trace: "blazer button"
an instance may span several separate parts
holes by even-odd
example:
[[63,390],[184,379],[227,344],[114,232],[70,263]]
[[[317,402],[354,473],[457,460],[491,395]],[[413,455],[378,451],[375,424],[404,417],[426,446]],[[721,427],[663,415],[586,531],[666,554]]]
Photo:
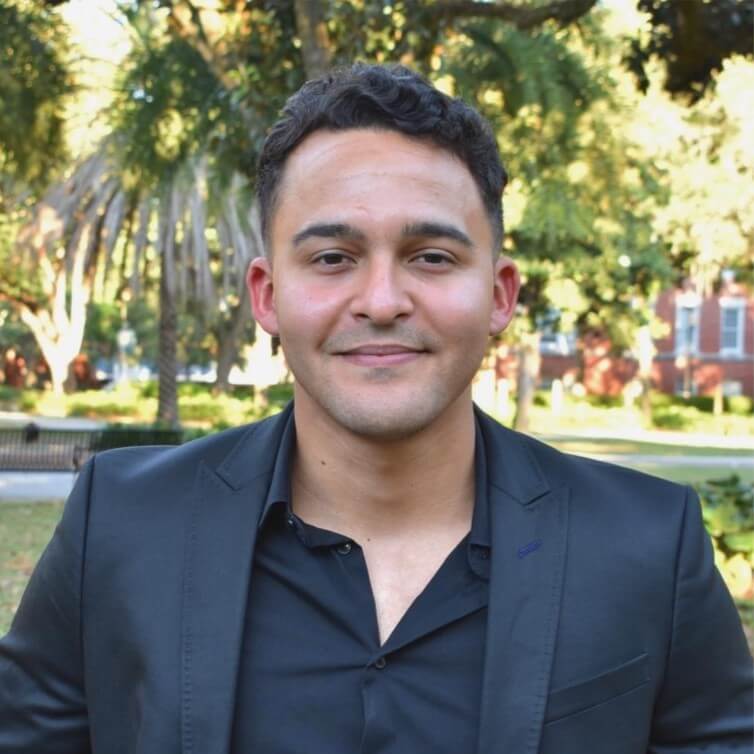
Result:
[[337,546],[337,552],[342,555],[346,555],[350,553],[352,549],[352,544],[349,542],[345,542]]
[[387,663],[385,657],[381,657],[377,658],[374,664],[377,669],[384,669]]

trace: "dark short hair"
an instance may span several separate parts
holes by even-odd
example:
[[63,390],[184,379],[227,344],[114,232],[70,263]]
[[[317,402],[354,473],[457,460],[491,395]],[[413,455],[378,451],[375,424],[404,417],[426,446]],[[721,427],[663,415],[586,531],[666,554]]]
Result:
[[265,243],[269,243],[269,231],[286,160],[292,151],[311,133],[318,130],[335,131],[362,128],[388,129],[429,142],[454,154],[466,165],[477,185],[493,231],[494,251],[499,250],[503,235],[502,194],[507,178],[492,129],[486,120],[474,109],[461,100],[447,96],[417,73],[401,65],[382,66],[357,63],[348,67],[335,69],[323,77],[308,82],[289,98],[278,121],[271,128],[260,154],[257,173],[257,194]]

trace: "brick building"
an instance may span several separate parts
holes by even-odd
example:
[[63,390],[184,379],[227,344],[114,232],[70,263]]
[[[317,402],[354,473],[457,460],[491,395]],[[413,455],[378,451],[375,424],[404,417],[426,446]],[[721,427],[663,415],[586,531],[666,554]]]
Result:
[[[683,395],[713,395],[719,388],[723,395],[744,395],[754,398],[754,295],[729,275],[724,275],[720,291],[707,294],[698,293],[690,283],[683,288],[664,291],[658,298],[655,311],[668,325],[668,334],[655,342],[656,352],[652,371],[654,387],[663,393]],[[578,351],[573,340],[560,335],[547,335],[542,337],[540,374],[542,384],[547,385],[554,379],[563,379],[568,383],[581,382],[589,394],[618,396],[637,375],[637,362],[631,354],[617,356],[611,352],[610,341],[593,333],[583,337]],[[497,362],[497,372],[500,377],[515,378],[515,358],[511,351],[501,348]]]
[[710,395],[720,386],[724,395],[739,395],[754,396],[754,296],[728,276],[719,292],[702,296],[690,284],[683,290],[666,291],[658,298],[656,313],[671,326],[669,334],[656,343],[655,376],[657,387],[665,393]]

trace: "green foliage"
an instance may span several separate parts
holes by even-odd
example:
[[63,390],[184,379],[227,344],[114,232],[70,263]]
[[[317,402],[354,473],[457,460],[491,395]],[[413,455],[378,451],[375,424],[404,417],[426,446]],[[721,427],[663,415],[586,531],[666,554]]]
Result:
[[663,246],[653,232],[650,197],[661,194],[658,171],[638,154],[627,137],[625,125],[631,118],[631,101],[618,92],[623,83],[615,66],[621,46],[602,32],[598,16],[591,14],[578,33],[543,29],[529,34],[503,25],[477,22],[464,24],[463,33],[444,59],[438,73],[452,76],[459,94],[474,102],[496,126],[501,149],[511,177],[505,201],[508,235],[505,250],[517,260],[525,283],[520,298],[531,327],[553,309],[559,310],[561,328],[597,329],[606,333],[618,348],[632,345],[636,328],[649,320],[645,302],[670,279],[671,271]]
[[754,7],[745,0],[716,0],[710,3],[703,0],[639,0],[638,7],[650,17],[645,33],[633,39],[627,61],[644,91],[649,85],[649,77],[646,70],[650,60],[660,58],[666,67],[665,88],[675,94],[698,98],[710,84],[713,72],[719,70],[724,59],[735,53],[752,54],[752,28],[754,24]]
[[45,5],[27,0],[0,0],[0,82],[0,172],[5,180],[42,187],[66,156],[64,132],[64,105],[74,90],[73,80],[65,61],[68,54],[65,27],[58,14]]
[[[651,394],[651,402],[652,408],[661,414],[670,408],[691,408],[698,412],[709,413],[713,412],[715,400],[713,396],[691,396],[687,398],[656,392]],[[723,401],[723,410],[728,413],[740,416],[747,416],[754,411],[754,402],[749,396],[724,396]]]
[[[210,36],[199,24],[190,38],[173,33],[175,17],[150,3],[138,2],[122,8],[133,32],[134,47],[117,85],[118,93],[112,112],[113,126],[118,137],[114,143],[121,164],[141,187],[166,184],[185,161],[201,153],[211,155],[212,181],[223,185],[236,170],[253,178],[256,158],[267,129],[288,95],[304,81],[301,70],[291,62],[297,59],[290,13],[273,5],[271,9],[252,8],[245,14],[228,9],[218,10],[217,24]],[[200,51],[210,46],[223,49],[222,65],[216,64]]]
[[95,442],[93,449],[98,452],[110,449],[131,446],[158,445],[179,445],[183,440],[181,430],[166,429],[157,425],[143,425],[115,423],[109,425],[102,430]]
[[729,396],[724,399],[724,403],[726,410],[733,414],[744,416],[754,413],[754,401],[752,398],[745,396]]
[[753,584],[752,571],[754,564],[754,485],[741,482],[737,474],[726,478],[710,480],[697,488],[703,503],[703,515],[705,524],[712,538],[715,551],[716,564],[721,571],[733,595],[740,598],[751,597]]

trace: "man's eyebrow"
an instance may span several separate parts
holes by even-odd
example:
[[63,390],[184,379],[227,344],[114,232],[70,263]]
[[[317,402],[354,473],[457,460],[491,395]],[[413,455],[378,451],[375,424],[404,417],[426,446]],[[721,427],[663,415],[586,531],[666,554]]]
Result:
[[360,241],[364,241],[366,237],[364,233],[353,226],[343,223],[315,223],[305,227],[293,237],[293,245],[296,246],[300,244],[305,240],[309,238],[331,238]]
[[456,241],[470,248],[473,247],[473,243],[467,234],[456,227],[452,225],[436,222],[428,221],[426,222],[418,222],[405,225],[402,230],[402,235],[404,238],[417,237],[440,238],[448,238]]

